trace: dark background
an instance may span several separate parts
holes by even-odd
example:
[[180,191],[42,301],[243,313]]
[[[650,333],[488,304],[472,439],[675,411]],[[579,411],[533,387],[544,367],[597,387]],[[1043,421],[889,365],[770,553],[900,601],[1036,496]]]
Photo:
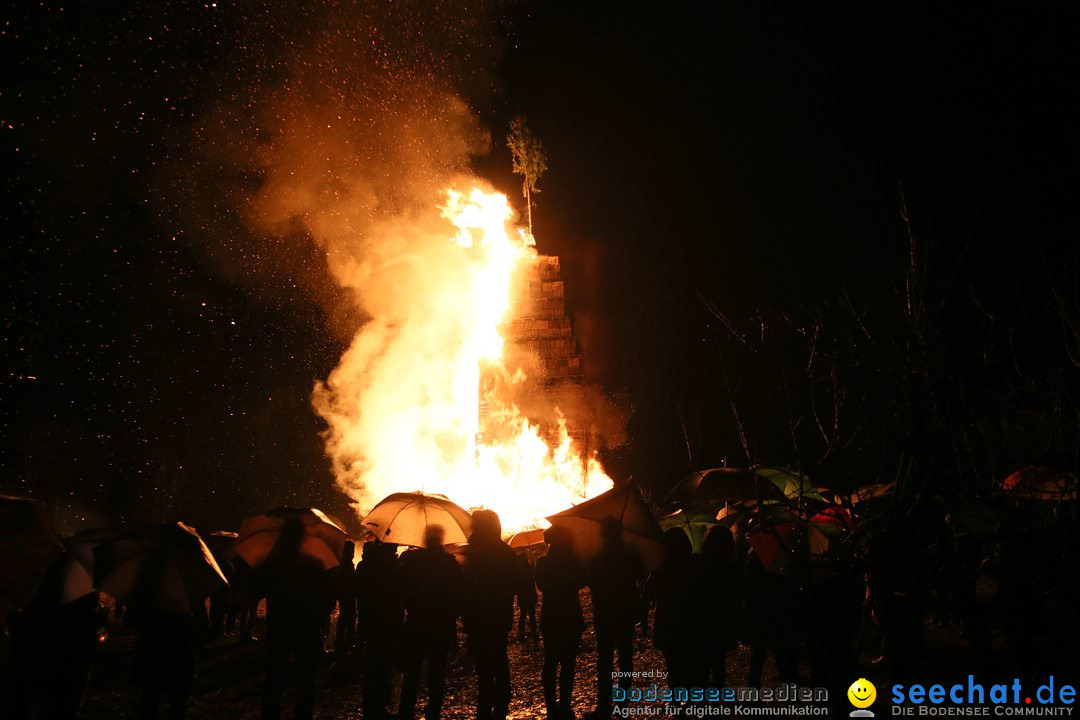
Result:
[[[627,408],[631,441],[605,458],[616,478],[634,477],[658,496],[689,469],[760,461],[799,465],[819,481],[844,487],[909,476],[961,491],[983,487],[1024,463],[1077,467],[1077,231],[1077,11],[1065,3],[875,4],[827,8],[760,2],[647,5],[540,2],[496,5],[488,47],[501,50],[489,73],[458,88],[496,140],[474,169],[521,202],[502,137],[512,115],[523,112],[549,155],[534,215],[540,250],[559,255],[588,375]],[[48,499],[67,531],[106,521],[183,517],[202,527],[233,527],[247,514],[280,503],[324,505],[353,521],[332,481],[309,398],[314,379],[327,377],[345,347],[299,270],[281,290],[224,269],[162,211],[161,167],[176,161],[176,128],[198,114],[207,94],[229,93],[272,62],[278,46],[309,30],[305,7],[173,3],[154,9],[39,6],[5,10],[4,41],[11,52],[3,80],[4,207],[0,475],[3,490]],[[237,227],[223,219],[220,244],[243,246]]]

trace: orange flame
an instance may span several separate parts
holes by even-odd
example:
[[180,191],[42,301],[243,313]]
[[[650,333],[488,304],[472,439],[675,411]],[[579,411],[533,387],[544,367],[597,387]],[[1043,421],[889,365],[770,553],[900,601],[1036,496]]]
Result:
[[[509,366],[500,329],[513,305],[514,273],[537,255],[531,234],[512,225],[513,212],[505,195],[472,187],[466,190],[448,189],[440,212],[444,236],[440,243],[425,235],[421,260],[404,266],[423,268],[423,272],[406,271],[399,283],[381,282],[401,292],[394,302],[371,303],[380,309],[360,331],[328,380],[317,385],[313,401],[329,426],[324,438],[340,485],[351,495],[361,515],[390,492],[421,490],[441,493],[466,508],[487,507],[499,513],[506,532],[547,525],[543,518],[609,489],[613,484],[595,457],[586,457],[573,441],[566,419],[556,407],[554,418],[526,418],[515,403],[514,392],[526,376],[523,367]],[[481,398],[488,409],[481,428]],[[500,378],[501,382],[481,383],[488,376]]]

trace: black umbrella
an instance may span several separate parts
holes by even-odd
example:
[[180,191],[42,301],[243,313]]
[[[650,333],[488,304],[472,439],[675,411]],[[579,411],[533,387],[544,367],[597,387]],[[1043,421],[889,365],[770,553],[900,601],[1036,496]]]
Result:
[[24,607],[30,602],[49,569],[64,546],[49,517],[46,506],[42,502],[27,498],[0,495],[0,621],[5,620],[9,614]]
[[95,584],[98,589],[128,604],[143,604],[165,611],[190,612],[210,594],[228,583],[225,577],[206,545],[195,530],[181,522],[171,524],[153,525],[137,528],[96,546],[93,551]]
[[676,484],[669,497],[675,504],[684,509],[715,513],[718,508],[745,501],[765,501],[786,502],[788,498],[784,491],[771,476],[756,469],[743,469],[722,467],[698,471],[685,476]]

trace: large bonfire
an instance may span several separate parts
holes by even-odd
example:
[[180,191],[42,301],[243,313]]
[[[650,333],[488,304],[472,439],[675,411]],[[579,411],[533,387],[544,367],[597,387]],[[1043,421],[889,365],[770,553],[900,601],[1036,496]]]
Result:
[[316,387],[313,404],[328,424],[326,443],[339,484],[353,499],[361,515],[391,492],[419,490],[443,494],[466,508],[486,507],[499,512],[507,531],[541,526],[546,516],[609,489],[613,484],[594,455],[588,456],[574,442],[561,409],[552,407],[550,417],[526,417],[519,407],[518,394],[538,365],[522,362],[520,352],[508,353],[501,331],[515,303],[515,276],[538,256],[530,234],[513,224],[513,212],[504,194],[464,185],[445,191],[437,220],[427,224],[422,232],[404,227],[381,265],[356,282],[363,285],[364,309],[369,317],[328,379]]

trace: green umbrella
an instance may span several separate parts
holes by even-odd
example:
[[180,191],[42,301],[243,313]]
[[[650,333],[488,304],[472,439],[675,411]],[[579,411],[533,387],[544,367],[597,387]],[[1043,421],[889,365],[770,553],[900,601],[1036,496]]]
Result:
[[690,539],[694,553],[701,553],[704,540],[710,528],[720,525],[717,519],[707,513],[687,513],[681,509],[671,514],[658,519],[660,527],[665,530],[675,527],[682,529]]

